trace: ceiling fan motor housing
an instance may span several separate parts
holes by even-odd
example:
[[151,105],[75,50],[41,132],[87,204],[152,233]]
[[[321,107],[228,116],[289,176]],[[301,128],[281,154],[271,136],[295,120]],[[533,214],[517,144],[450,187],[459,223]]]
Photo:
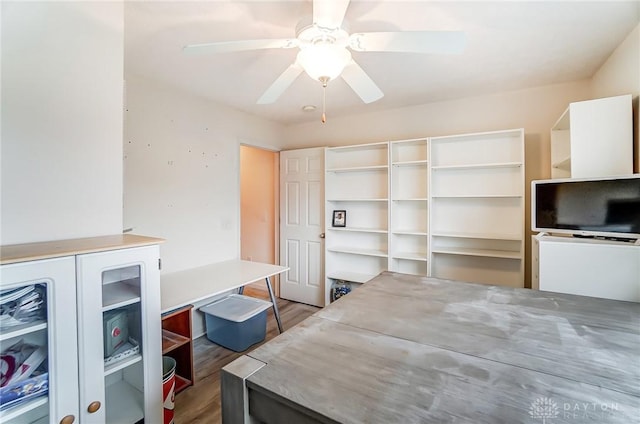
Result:
[[349,45],[349,41],[348,24],[346,20],[343,21],[340,27],[323,27],[314,23],[310,17],[300,21],[296,28],[296,36],[300,43],[300,47],[307,45],[312,45],[320,43],[326,43],[338,45],[342,47],[345,47]]

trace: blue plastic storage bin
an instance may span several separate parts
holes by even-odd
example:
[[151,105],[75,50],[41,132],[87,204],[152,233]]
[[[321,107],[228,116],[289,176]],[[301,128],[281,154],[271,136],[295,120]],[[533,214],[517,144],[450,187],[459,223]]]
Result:
[[207,337],[212,342],[237,352],[244,351],[252,345],[264,341],[266,333],[266,310],[273,304],[267,301],[237,294],[233,294],[200,308],[200,311],[205,312]]

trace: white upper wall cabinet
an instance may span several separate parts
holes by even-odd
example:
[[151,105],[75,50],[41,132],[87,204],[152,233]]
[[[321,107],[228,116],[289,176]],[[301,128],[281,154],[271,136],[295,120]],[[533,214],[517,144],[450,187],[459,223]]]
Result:
[[551,144],[552,178],[570,178],[599,177],[631,174],[633,170],[633,135],[632,100],[631,95],[618,96],[572,103],[551,129]]

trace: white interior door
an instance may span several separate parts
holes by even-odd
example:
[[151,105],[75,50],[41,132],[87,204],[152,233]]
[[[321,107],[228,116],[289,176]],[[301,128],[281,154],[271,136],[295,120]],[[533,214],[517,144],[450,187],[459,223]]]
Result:
[[280,298],[318,306],[324,306],[324,248],[323,244],[324,230],[324,148],[312,148],[280,152],[280,264],[291,268],[280,280]]

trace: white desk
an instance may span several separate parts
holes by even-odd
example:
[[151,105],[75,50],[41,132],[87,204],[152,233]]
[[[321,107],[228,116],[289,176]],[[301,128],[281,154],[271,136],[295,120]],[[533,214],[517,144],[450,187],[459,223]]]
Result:
[[283,330],[270,278],[275,275],[288,271],[289,267],[241,260],[231,260],[161,275],[161,310],[165,312],[212,297],[219,294],[238,288],[241,294],[244,286],[257,281],[265,280],[280,334]]

